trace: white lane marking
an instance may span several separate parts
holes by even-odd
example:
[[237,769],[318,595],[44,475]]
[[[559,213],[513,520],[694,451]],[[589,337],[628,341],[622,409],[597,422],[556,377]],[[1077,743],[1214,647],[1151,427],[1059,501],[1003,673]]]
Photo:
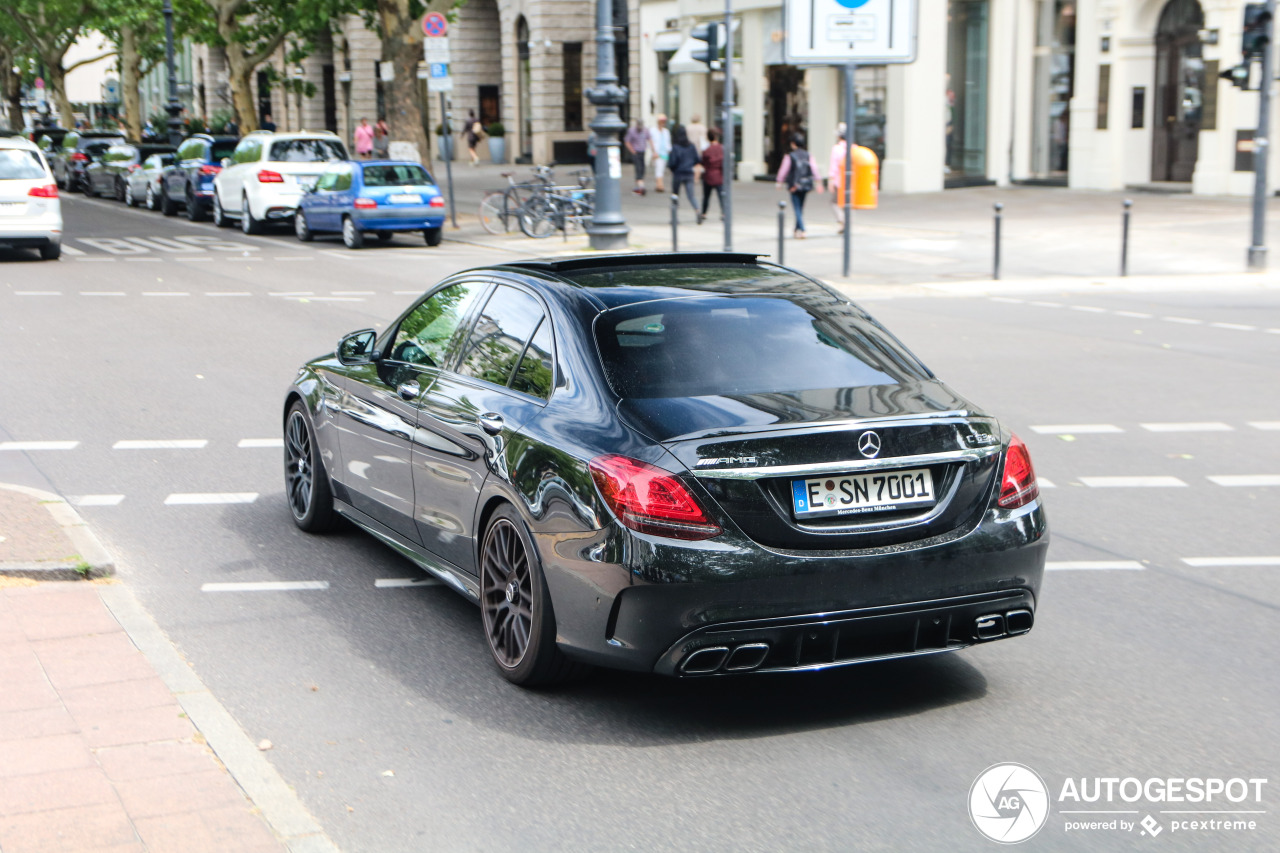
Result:
[[1030,427],[1034,432],[1042,434],[1095,434],[1124,433],[1123,428],[1110,424],[1053,424],[1051,425],[1034,425]]
[[[77,261],[82,262],[115,262],[117,259],[113,257],[82,257],[80,258],[76,258]],[[65,246],[63,251],[66,251]]]
[[239,448],[283,448],[283,438],[260,438],[258,439],[241,439],[236,446]]
[[1199,325],[1203,324],[1203,321],[1196,319],[1172,316],[1165,316],[1160,318],[1165,321],[1173,323],[1192,325]]
[[1280,335],[1280,328],[1269,328],[1264,331],[1269,334],[1276,334]]
[[1219,422],[1186,422],[1182,423],[1172,422],[1160,422],[1156,423],[1143,423],[1139,425],[1147,431],[1161,433],[1188,432],[1218,432],[1233,431],[1233,427],[1225,423]]
[[1045,570],[1143,570],[1141,563],[1131,560],[1113,560],[1111,561],[1050,561],[1045,564]]
[[14,291],[15,296],[48,297],[59,296],[63,295],[61,291]]
[[124,495],[101,494],[99,495],[87,495],[71,497],[70,502],[76,506],[115,506],[120,504],[124,498]]
[[1223,487],[1247,487],[1270,486],[1280,486],[1280,475],[1219,475],[1206,477],[1212,482]]
[[1055,309],[1064,307],[1061,303],[1042,301],[1032,301],[1027,304],[1038,307]]
[[164,505],[202,505],[245,504],[252,503],[258,498],[258,493],[175,493],[170,495],[164,500]]
[[1078,305],[1070,306],[1070,310],[1091,313],[1108,313],[1107,309],[1099,307]]
[[268,260],[279,261],[312,261],[316,259],[311,256],[276,256],[268,259]]
[[331,293],[335,296],[359,296],[376,295],[376,291],[334,291]]
[[398,290],[391,293],[394,295],[420,295],[425,291],[419,290]]
[[282,296],[283,300],[303,303],[310,302],[343,302],[347,303],[356,302],[362,302],[367,301],[363,298],[357,297],[321,296]]
[[191,295],[187,292],[163,291],[144,291],[141,295],[145,297],[185,297]]
[[86,291],[85,291],[81,291],[79,295],[89,297],[122,297],[127,296],[125,292]]
[[1119,488],[1128,487],[1151,488],[1186,487],[1186,483],[1178,478],[1170,476],[1098,476],[1096,477],[1079,477],[1080,481],[1090,488]]
[[290,582],[246,582],[206,583],[201,586],[201,592],[240,592],[263,591],[294,591],[325,590],[329,589],[329,583],[324,581],[294,581]]
[[375,579],[375,588],[390,588],[421,587],[436,586],[441,585],[441,581],[435,578],[396,578],[392,579]]
[[1010,304],[1023,304],[1026,300],[1004,297],[990,297],[991,301]]
[[29,451],[52,450],[70,450],[75,448],[79,445],[79,441],[5,441],[0,443],[0,451]]
[[1182,562],[1193,567],[1238,567],[1261,566],[1280,566],[1280,556],[1259,556],[1257,557],[1204,557],[1182,558]]
[[204,296],[211,297],[248,297],[252,296],[252,293],[248,292],[205,292]]
[[69,256],[76,257],[84,256],[86,253],[81,250],[75,248],[64,244],[61,248],[61,252]]
[[1240,324],[1225,322],[1213,322],[1209,324],[1211,327],[1231,330],[1250,331],[1255,331],[1259,327],[1252,325]]
[[1038,487],[1044,489],[1049,489],[1056,488],[1056,484],[1046,478],[1041,477],[1037,477],[1036,480]]
[[1260,430],[1275,431],[1280,430],[1280,421],[1260,421],[1258,422],[1248,422],[1249,426]]
[[117,441],[112,447],[116,450],[144,450],[167,449],[202,449],[207,446],[208,440],[125,440]]
[[352,257],[350,252],[340,252],[336,250],[321,250],[321,253],[333,257],[349,261],[356,260],[356,258]]
[[189,257],[178,258],[174,260],[182,260],[192,262],[212,262],[214,258],[202,256],[193,256]]
[[1154,315],[1144,312],[1124,311],[1118,310],[1114,312],[1119,316],[1140,319],[1151,319]]
[[310,296],[314,295],[314,291],[292,291],[290,292],[268,292],[269,296],[286,297]]
[[162,258],[144,257],[139,258],[124,258],[128,262],[136,262],[159,263],[163,262]]

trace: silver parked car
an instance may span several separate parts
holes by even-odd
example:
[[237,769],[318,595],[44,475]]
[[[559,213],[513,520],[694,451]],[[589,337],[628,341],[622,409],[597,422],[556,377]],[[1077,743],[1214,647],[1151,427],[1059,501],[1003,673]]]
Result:
[[165,146],[169,151],[158,153],[154,153],[147,157],[135,168],[129,172],[126,181],[125,201],[132,207],[143,203],[150,210],[160,210],[161,180],[163,170],[175,162],[175,155],[171,146]]

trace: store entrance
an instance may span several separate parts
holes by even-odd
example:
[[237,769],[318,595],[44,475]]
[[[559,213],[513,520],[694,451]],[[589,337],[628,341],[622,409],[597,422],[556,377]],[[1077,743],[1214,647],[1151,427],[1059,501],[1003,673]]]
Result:
[[1203,118],[1204,64],[1199,33],[1204,26],[1203,12],[1197,0],[1169,0],[1161,14],[1156,35],[1156,67],[1153,138],[1152,181],[1188,182],[1192,179],[1198,155],[1198,138]]
[[770,175],[775,175],[784,157],[790,152],[790,141],[794,133],[804,130],[803,117],[807,112],[807,95],[804,85],[804,70],[790,65],[773,65],[767,67],[767,87],[765,98],[766,122],[766,164]]

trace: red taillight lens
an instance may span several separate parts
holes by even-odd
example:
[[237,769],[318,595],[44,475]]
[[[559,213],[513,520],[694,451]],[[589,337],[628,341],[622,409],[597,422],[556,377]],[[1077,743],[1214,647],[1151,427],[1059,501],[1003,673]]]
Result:
[[357,209],[376,209],[378,206],[376,200],[370,198],[358,197],[354,199],[353,206]]
[[643,462],[618,455],[607,455],[594,458],[589,465],[592,476],[603,498],[620,522],[630,529],[654,535],[683,540],[703,540],[719,535],[722,531],[719,526],[708,520],[700,506],[674,474]]
[[1036,499],[1039,494],[1038,488],[1029,452],[1026,446],[1015,434],[1011,439],[1006,455],[1003,474],[1001,492],[997,502],[1001,508],[1010,509],[1021,507]]
[[70,160],[77,162],[88,162],[90,158],[82,152],[75,152],[70,156]]
[[29,190],[28,195],[32,197],[45,198],[58,198],[58,192],[56,184],[49,184],[44,186],[34,187]]
[[207,164],[201,166],[199,172],[204,175],[215,175],[219,173],[221,169],[221,167],[217,165],[211,165]]
[[435,196],[430,199],[429,204],[430,207],[438,207],[442,208],[446,206],[446,203],[443,197],[439,196]]
[[142,168],[140,164],[133,164],[127,167],[127,171],[130,173],[136,172]]
[[284,183],[283,178],[281,174],[270,170],[260,170],[257,174],[257,179],[259,183]]

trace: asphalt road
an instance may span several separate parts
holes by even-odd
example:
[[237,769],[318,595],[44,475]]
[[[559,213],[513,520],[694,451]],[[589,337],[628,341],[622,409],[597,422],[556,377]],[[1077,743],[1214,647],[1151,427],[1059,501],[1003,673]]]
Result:
[[[417,294],[451,271],[499,259],[495,249],[452,243],[431,250],[409,236],[353,254],[334,242],[303,245],[286,232],[256,238],[75,196],[63,202],[71,253],[54,265],[0,252],[0,480],[27,477],[28,463],[79,507],[117,556],[121,574],[198,673],[253,738],[273,741],[269,758],[343,851],[568,850],[993,850],[968,817],[969,786],[990,764],[1019,761],[1042,775],[1055,803],[1044,828],[1026,850],[1278,850],[1280,575],[1280,289],[1130,293],[1099,287],[1095,293],[872,299],[864,304],[955,388],[1001,416],[1031,447],[1054,536],[1036,627],[1029,636],[949,655],[801,676],[679,681],[609,672],[561,689],[529,693],[506,684],[487,660],[475,607],[438,584],[376,585],[423,575],[370,537],[354,532],[312,538],[294,529],[284,501],[278,439],[283,391],[301,361],[330,349],[343,332],[389,321]],[[1058,803],[1065,780],[1100,777],[1267,777],[1262,804]],[[1254,831],[1174,831],[1168,810],[1253,809]],[[1130,822],[1152,814],[1161,833],[1065,830],[1071,808],[1122,810]],[[303,591],[206,592],[206,583],[315,582]]]

